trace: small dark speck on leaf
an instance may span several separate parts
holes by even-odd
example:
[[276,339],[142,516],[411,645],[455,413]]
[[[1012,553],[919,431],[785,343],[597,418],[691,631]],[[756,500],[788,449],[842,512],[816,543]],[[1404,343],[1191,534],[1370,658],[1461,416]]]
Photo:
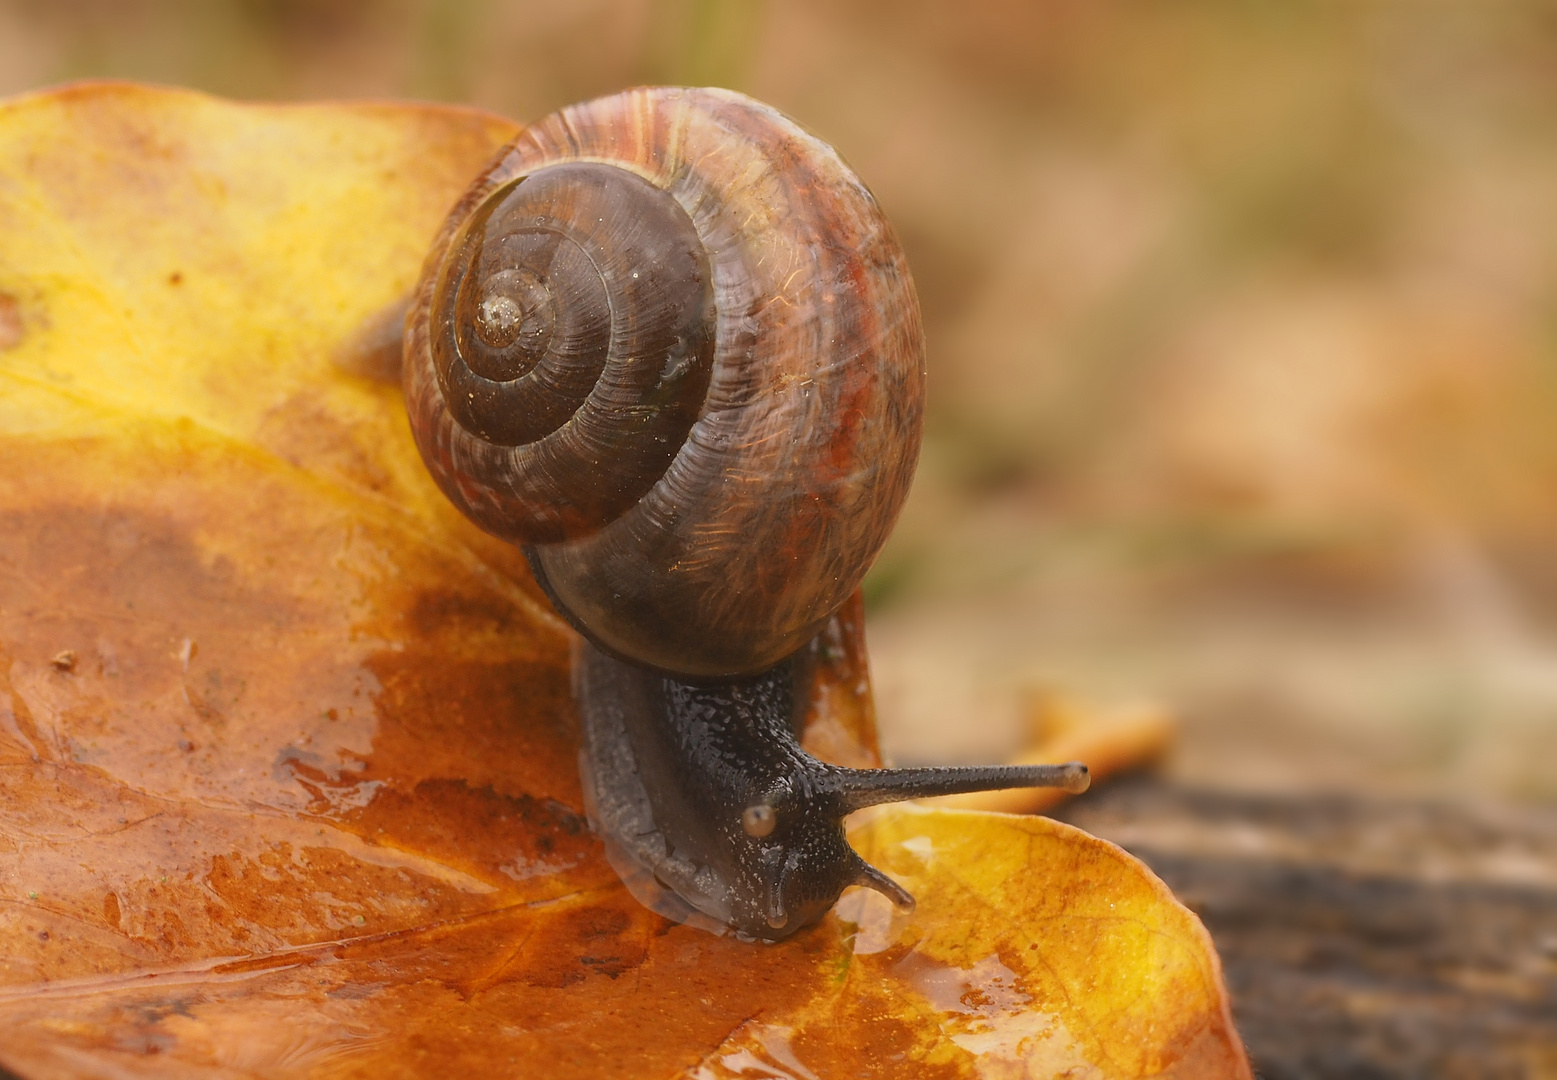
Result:
[[183,278],[181,271],[174,271],[169,274],[167,281],[170,286],[178,286],[182,284]]
[[0,351],[14,347],[23,339],[24,331],[19,306],[15,298],[7,294],[0,293]]

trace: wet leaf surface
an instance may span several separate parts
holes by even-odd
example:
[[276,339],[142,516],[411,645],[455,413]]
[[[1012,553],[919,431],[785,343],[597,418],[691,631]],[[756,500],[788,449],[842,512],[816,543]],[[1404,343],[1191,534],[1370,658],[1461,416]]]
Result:
[[[411,283],[438,219],[512,125],[478,113],[410,106],[251,107],[139,86],[84,86],[0,104],[0,1063],[24,1076],[398,1076],[522,1074],[542,1060],[552,1076],[1248,1076],[1208,937],[1156,880],[1116,848],[1044,819],[904,809],[860,823],[853,840],[921,899],[912,917],[855,891],[818,927],[778,946],[756,946],[670,923],[636,904],[615,879],[581,812],[567,632],[544,606],[515,552],[462,522],[422,474],[394,386],[339,357]],[[856,607],[829,631],[807,742],[821,754],[867,764],[876,752]]]

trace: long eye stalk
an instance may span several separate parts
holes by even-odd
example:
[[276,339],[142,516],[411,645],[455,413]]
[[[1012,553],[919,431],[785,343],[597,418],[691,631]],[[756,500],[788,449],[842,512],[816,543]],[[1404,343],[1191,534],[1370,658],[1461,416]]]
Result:
[[1077,762],[1053,765],[945,767],[838,771],[838,789],[849,812],[884,803],[953,794],[1026,787],[1057,787],[1072,793],[1084,792],[1091,785],[1087,765]]

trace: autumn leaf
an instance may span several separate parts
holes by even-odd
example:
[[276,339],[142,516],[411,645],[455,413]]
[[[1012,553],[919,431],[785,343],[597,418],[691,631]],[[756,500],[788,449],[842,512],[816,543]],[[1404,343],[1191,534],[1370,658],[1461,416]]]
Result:
[[[1247,1077],[1208,936],[1147,870],[1116,848],[1044,819],[912,808],[880,813],[854,828],[854,844],[920,897],[911,917],[856,889],[819,926],[772,947],[672,924],[635,903],[610,869],[581,809],[567,631],[550,612],[514,550],[477,532],[444,503],[417,460],[395,386],[352,361],[361,330],[406,293],[445,208],[514,126],[471,110],[399,105],[245,106],[172,90],[89,84],[0,103],[0,1063],[22,1076],[374,1077],[431,1075]],[[857,609],[837,621],[806,739],[820,754],[870,764],[875,752]]]

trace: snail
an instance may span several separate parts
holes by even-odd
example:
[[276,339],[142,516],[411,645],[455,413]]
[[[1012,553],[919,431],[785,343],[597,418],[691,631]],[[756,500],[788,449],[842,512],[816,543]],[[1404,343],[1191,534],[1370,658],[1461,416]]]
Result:
[[1086,788],[1085,765],[850,770],[821,762],[800,748],[795,734],[806,647],[859,585],[902,506],[918,456],[924,384],[923,340],[917,301],[903,253],[872,195],[831,148],[773,109],[729,90],[645,88],[569,107],[528,127],[495,158],[452,209],[427,259],[406,322],[402,383],[417,445],[438,486],[478,526],[523,548],[539,584],[582,639],[573,672],[584,737],[582,772],[592,823],[618,862],[642,868],[695,912],[750,939],[777,941],[820,919],[849,885],[865,885],[910,908],[912,896],[849,847],[843,818],[874,803],[1019,785]]

